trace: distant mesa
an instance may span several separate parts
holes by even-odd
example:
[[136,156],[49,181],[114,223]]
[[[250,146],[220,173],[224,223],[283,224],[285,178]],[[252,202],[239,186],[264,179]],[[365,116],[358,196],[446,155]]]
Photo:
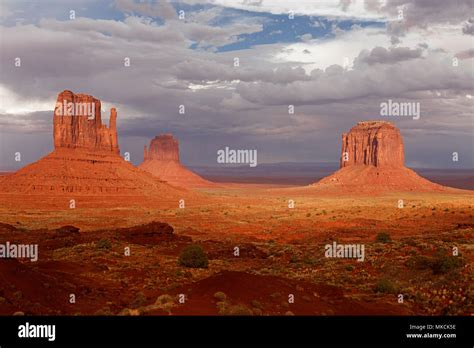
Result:
[[176,193],[177,198],[181,193],[176,189],[147,173],[135,167],[120,156],[116,127],[117,113],[114,107],[110,111],[109,128],[101,122],[101,102],[92,96],[83,94],[75,94],[70,91],[66,90],[58,94],[53,119],[54,150],[50,153],[36,162],[26,166],[12,174],[0,177],[0,192],[7,193],[24,193],[60,195],[158,195],[163,198]]
[[173,137],[172,134],[164,134],[157,136],[151,140],[150,145],[148,150],[146,144],[144,147],[144,161],[154,160],[163,161],[167,161],[180,162],[179,155],[179,144],[178,140]]
[[311,186],[321,190],[334,190],[342,192],[364,192],[403,191],[442,191],[450,189],[426,180],[404,165],[404,149],[403,140],[399,130],[392,123],[384,121],[363,121],[354,126],[349,132],[342,135],[342,148],[340,160],[340,169],[331,175],[324,178]]
[[204,179],[187,168],[180,163],[179,152],[179,141],[170,134],[161,134],[152,139],[148,148],[144,145],[144,162],[139,165],[140,168],[169,183],[175,186],[191,188],[201,188],[212,187],[217,184]]

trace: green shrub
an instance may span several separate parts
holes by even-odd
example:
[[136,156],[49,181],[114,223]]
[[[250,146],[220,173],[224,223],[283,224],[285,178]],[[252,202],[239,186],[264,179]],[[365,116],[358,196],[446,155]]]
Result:
[[227,298],[226,294],[223,292],[219,291],[214,294],[214,298],[220,301],[225,301]]
[[396,288],[395,286],[390,280],[386,279],[380,279],[382,280],[378,281],[374,289],[375,292],[380,293],[394,293],[396,292]]
[[462,267],[464,263],[461,257],[457,256],[447,255],[443,253],[439,252],[435,256],[431,261],[430,267],[434,274],[442,274],[447,273],[457,268]]
[[174,301],[173,297],[167,294],[162,294],[164,295],[160,295],[155,302],[155,305],[163,306],[170,303],[173,303]]
[[411,257],[407,262],[407,266],[412,269],[420,270],[424,270],[429,269],[435,274],[444,274],[461,267],[464,265],[464,260],[460,256],[456,256],[448,255],[441,251],[438,251],[433,257],[429,257],[421,255]]
[[290,257],[290,263],[295,263],[299,262],[298,256],[294,254]]
[[431,264],[431,259],[426,256],[421,255],[417,255],[412,257],[407,261],[407,264],[408,268],[412,269],[421,270],[429,269]]
[[389,234],[385,232],[381,232],[377,234],[376,238],[376,242],[383,243],[387,243],[391,241],[391,238]]
[[318,260],[314,258],[309,257],[311,256],[306,256],[303,258],[303,262],[307,265],[313,266],[318,264]]
[[112,248],[112,244],[111,244],[110,240],[106,239],[102,239],[97,242],[96,243],[96,247],[100,249],[110,249]]
[[207,256],[201,246],[197,245],[189,245],[182,250],[178,261],[181,266],[192,268],[208,268],[208,260]]

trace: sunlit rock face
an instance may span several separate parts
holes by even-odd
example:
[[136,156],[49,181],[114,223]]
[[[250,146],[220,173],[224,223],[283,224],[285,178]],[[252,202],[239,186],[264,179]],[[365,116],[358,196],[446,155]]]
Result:
[[393,167],[404,167],[404,150],[403,141],[399,129],[389,122],[383,121],[365,121],[360,122],[347,133],[343,133],[342,138],[342,147],[340,163],[340,168],[356,165],[362,165],[380,167],[388,166]]

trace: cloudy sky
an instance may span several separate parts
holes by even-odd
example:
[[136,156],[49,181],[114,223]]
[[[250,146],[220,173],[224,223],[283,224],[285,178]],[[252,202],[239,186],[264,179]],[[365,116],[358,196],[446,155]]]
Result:
[[[182,162],[192,165],[216,165],[216,151],[227,146],[236,149],[258,149],[258,162],[338,162],[340,153],[341,134],[361,120],[385,119],[394,122],[401,130],[405,143],[407,165],[415,167],[473,168],[474,128],[474,13],[472,0],[367,0],[363,1],[339,0],[222,0],[144,1],[122,0],[88,1],[46,1],[0,0],[0,170],[16,169],[52,151],[52,117],[57,94],[65,89],[93,95],[103,101],[103,120],[108,120],[110,106],[117,106],[120,149],[130,153],[134,164],[142,162],[143,146],[158,133],[171,132],[180,139]],[[380,116],[380,104],[390,99],[399,102],[418,102],[421,109],[421,118]],[[22,163],[14,162],[14,152],[22,152]],[[459,162],[452,162],[452,152],[459,152]],[[179,113],[179,105],[185,105],[185,115]],[[15,66],[15,58],[21,58],[21,66]],[[289,105],[294,105],[294,114],[289,114]],[[123,64],[127,57],[131,66]]]

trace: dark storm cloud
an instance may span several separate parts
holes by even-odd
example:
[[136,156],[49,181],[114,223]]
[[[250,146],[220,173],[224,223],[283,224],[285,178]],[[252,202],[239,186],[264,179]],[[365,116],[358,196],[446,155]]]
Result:
[[242,62],[243,67],[234,67],[232,57],[229,59],[221,59],[220,61],[205,59],[207,57],[202,57],[202,59],[187,60],[178,64],[173,68],[173,72],[177,78],[183,79],[196,82],[205,81],[231,81],[235,80],[246,81],[270,81],[276,83],[286,83],[298,80],[309,80],[310,78],[301,67],[293,68],[286,66],[280,66],[276,67],[271,64],[266,64],[260,61],[260,66],[253,66]]
[[378,96],[388,98],[396,98],[405,93],[429,90],[452,90],[466,91],[472,93],[474,73],[469,62],[460,62],[459,67],[453,68],[452,63],[452,57],[441,52],[431,52],[425,57],[412,58],[408,60],[399,60],[401,56],[406,58],[406,54],[387,55],[383,58],[378,58],[380,62],[388,63],[387,56],[393,64],[374,64],[375,58],[370,60],[370,64],[365,62],[367,56],[364,52],[355,62],[354,69],[350,71],[345,71],[336,64],[323,71],[312,72],[314,78],[308,81],[294,81],[283,86],[267,82],[257,84],[251,83],[241,83],[238,87],[239,93],[247,100],[254,103],[273,105],[298,104],[320,104],[366,97],[371,96]]
[[[439,25],[452,24],[461,26],[461,23],[474,15],[474,8],[471,0],[454,0],[450,1],[438,0],[387,0],[386,6],[373,7],[373,1],[367,1],[369,8],[388,15],[395,19],[388,22],[387,27],[388,32],[392,35],[392,44],[396,44],[400,43],[400,38],[404,36],[409,29],[415,27],[427,29],[434,25]],[[469,25],[462,27],[462,31],[470,29]]]
[[[453,0],[449,1],[441,0],[387,0],[385,6],[377,7],[379,12],[383,13],[387,13],[397,18],[401,8],[403,11],[403,21],[406,28],[413,26],[426,27],[432,24],[441,23],[459,24],[468,17],[472,16],[474,10],[471,0]],[[373,9],[377,9],[373,6],[373,1],[365,1]]]
[[462,32],[467,35],[474,35],[474,18],[471,18],[465,22],[462,29]]
[[[423,133],[424,144],[418,158],[430,158],[429,147],[440,154],[443,145],[436,140],[441,135],[447,144],[453,138],[457,139],[452,147],[466,149],[471,145],[470,124],[472,101],[465,95],[473,95],[472,53],[468,51],[453,52],[425,47],[371,48],[360,52],[351,71],[335,64],[325,69],[307,69],[305,63],[275,58],[296,51],[286,43],[258,46],[237,51],[215,52],[212,47],[237,41],[240,34],[262,30],[262,22],[246,18],[216,28],[208,24],[221,10],[213,8],[198,14],[187,14],[187,23],[177,20],[171,12],[146,5],[138,8],[124,1],[116,3],[129,15],[124,21],[82,18],[70,22],[44,18],[40,23],[1,28],[2,37],[0,86],[21,97],[21,104],[37,99],[51,101],[51,112],[18,113],[8,100],[4,104],[12,110],[0,115],[2,131],[17,135],[38,130],[51,132],[53,104],[57,94],[65,89],[94,95],[106,104],[117,106],[121,150],[131,150],[133,162],[140,158],[143,145],[158,133],[173,132],[181,139],[184,160],[190,163],[215,163],[215,150],[227,145],[257,147],[264,161],[301,161],[338,160],[340,134],[362,119],[378,119],[380,101],[389,98],[404,98],[421,101],[423,113],[421,120],[415,124],[407,120],[392,120],[400,126],[409,144],[408,157],[412,161],[417,155],[416,129]],[[129,14],[166,18],[161,26],[150,19]],[[305,56],[327,54],[314,45]],[[5,148],[16,149],[17,137],[9,137]],[[337,39],[342,48],[351,41],[342,36]],[[452,59],[456,53],[460,59],[459,66],[453,68]],[[178,114],[178,105],[186,105],[186,115]],[[288,114],[288,104],[296,105],[295,115]],[[21,57],[22,67],[14,67],[14,57]],[[130,57],[131,67],[124,67],[124,57]],[[108,120],[108,110],[104,110],[103,120]],[[239,58],[240,66],[234,66],[234,58]],[[25,146],[33,152],[34,146]],[[198,49],[189,48],[194,43]]]
[[31,132],[50,132],[51,128],[52,112],[48,111],[39,111],[35,112],[31,112],[19,114],[12,114],[0,113],[0,127],[3,132],[22,132],[26,133]]
[[383,47],[376,47],[370,51],[366,50],[362,51],[356,61],[366,63],[370,65],[377,64],[391,64],[402,61],[421,57],[423,51],[420,48],[416,49],[411,49],[408,47],[391,47],[387,49]]

